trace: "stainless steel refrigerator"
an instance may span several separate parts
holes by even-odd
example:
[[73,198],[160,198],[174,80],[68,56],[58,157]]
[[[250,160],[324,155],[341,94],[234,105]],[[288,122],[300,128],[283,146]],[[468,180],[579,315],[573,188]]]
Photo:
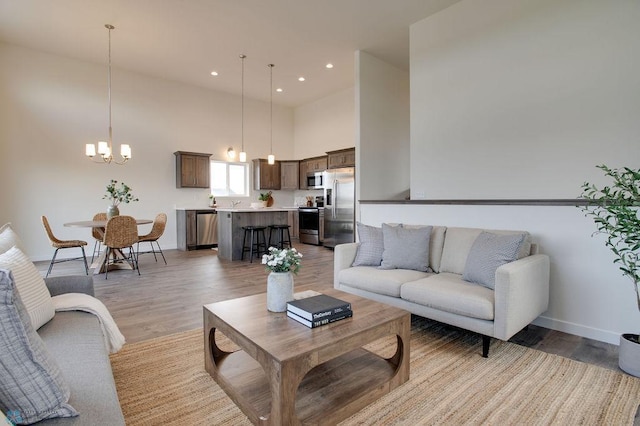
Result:
[[324,209],[324,236],[323,245],[327,247],[332,248],[339,244],[353,242],[355,241],[355,172],[354,168],[343,168],[341,169],[329,169],[323,173],[323,182],[325,202]]

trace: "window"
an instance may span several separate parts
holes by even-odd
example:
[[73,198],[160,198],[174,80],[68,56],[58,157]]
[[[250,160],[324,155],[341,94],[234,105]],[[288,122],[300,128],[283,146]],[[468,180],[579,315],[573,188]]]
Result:
[[215,196],[249,196],[249,167],[247,163],[233,163],[211,160],[211,193]]

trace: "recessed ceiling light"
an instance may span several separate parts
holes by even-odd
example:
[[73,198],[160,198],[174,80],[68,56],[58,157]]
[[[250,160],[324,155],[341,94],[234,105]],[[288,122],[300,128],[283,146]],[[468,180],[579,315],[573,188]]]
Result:
[[216,71],[212,71],[211,74],[213,76],[218,76],[218,72]]
[[305,79],[304,77],[300,77],[299,76],[298,81],[302,82],[306,80]]
[[327,69],[329,69],[333,68],[333,64],[331,63],[327,63],[326,66]]
[[282,88],[278,88],[277,87],[276,92],[283,92],[283,89]]

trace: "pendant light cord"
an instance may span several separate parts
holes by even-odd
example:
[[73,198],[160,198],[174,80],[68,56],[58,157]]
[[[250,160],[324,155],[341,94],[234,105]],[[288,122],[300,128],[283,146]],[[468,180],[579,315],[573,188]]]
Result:
[[272,77],[274,64],[269,64],[270,70],[270,129],[270,154],[272,154],[272,150],[273,130],[273,104],[272,100],[273,96],[273,79]]
[[108,93],[109,115],[109,146],[110,154],[113,155],[112,144],[112,111],[111,88],[111,31],[114,27],[108,24],[104,26],[108,29]]
[[244,152],[244,60],[246,57],[246,55],[242,54],[240,55],[242,67],[241,68],[241,152]]

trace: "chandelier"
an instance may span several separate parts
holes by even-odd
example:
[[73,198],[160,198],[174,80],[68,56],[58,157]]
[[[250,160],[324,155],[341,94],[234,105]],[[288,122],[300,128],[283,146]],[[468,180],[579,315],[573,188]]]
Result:
[[240,57],[242,66],[241,69],[241,150],[239,154],[239,162],[246,162],[247,154],[244,149],[244,60],[246,57],[246,55],[242,54],[238,57]]
[[97,152],[101,158],[96,161],[92,158],[96,156],[96,148],[94,143],[86,144],[85,153],[91,160],[97,163],[114,163],[120,165],[125,164],[131,157],[131,147],[127,144],[122,144],[120,148],[120,154],[122,158],[122,161],[116,161],[113,156],[112,141],[112,117],[111,94],[111,32],[115,27],[109,24],[104,25],[108,30],[109,39],[108,62],[108,101],[109,119],[108,142],[99,140]]

